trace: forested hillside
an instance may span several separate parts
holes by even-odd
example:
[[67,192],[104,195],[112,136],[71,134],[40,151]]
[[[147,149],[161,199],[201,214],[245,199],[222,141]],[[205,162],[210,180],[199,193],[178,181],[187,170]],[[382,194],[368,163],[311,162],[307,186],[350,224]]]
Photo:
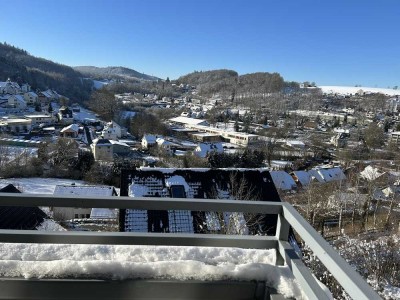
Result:
[[89,97],[91,89],[91,82],[81,81],[82,74],[67,66],[55,63],[49,60],[32,56],[26,51],[4,43],[0,43],[0,81],[4,81],[8,78],[19,83],[23,83],[27,82],[31,85],[33,90],[39,89],[44,90],[50,88],[55,90],[59,93],[68,97],[73,101],[81,102]]
[[123,67],[103,67],[103,68],[92,66],[78,66],[73,68],[75,70],[85,75],[85,76],[100,80],[105,79],[118,79],[122,78],[126,79],[127,78],[139,80],[144,80],[155,81],[159,80],[159,78],[135,71],[135,70]]
[[220,70],[194,72],[183,76],[177,79],[178,83],[190,84],[196,86],[200,94],[206,96],[210,96],[217,93],[225,97],[229,95],[233,96],[238,95],[243,96],[251,94],[262,94],[278,92],[282,91],[283,88],[291,86],[292,87],[298,87],[297,83],[291,83],[285,82],[282,76],[278,73],[260,72],[242,75],[238,75],[235,71],[222,69]]

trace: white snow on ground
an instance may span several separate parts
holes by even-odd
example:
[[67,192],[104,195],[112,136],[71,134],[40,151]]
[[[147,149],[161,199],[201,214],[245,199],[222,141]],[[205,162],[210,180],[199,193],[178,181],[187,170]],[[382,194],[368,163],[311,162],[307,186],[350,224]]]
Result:
[[206,280],[241,280],[245,281],[254,280],[266,281],[268,286],[276,288],[278,292],[288,298],[292,296],[302,300],[302,294],[288,266],[275,266],[275,250],[259,250],[232,248],[198,247],[134,246],[78,245],[21,244],[6,244],[0,244],[0,276],[5,277],[44,278],[78,278],[115,279],[119,280],[136,278],[147,279]]
[[73,114],[74,120],[82,122],[85,120],[96,120],[97,118],[95,113],[89,110],[82,108],[80,108],[80,112],[74,112]]
[[53,220],[51,219],[45,219],[37,228],[36,226],[36,230],[41,231],[67,231],[66,229]]
[[56,185],[70,185],[74,183],[76,185],[85,185],[85,181],[65,179],[49,178],[10,178],[8,179],[0,179],[0,187],[10,184],[12,184],[17,187],[20,191],[24,193],[37,194],[53,194]]
[[344,95],[355,94],[359,92],[361,90],[365,93],[380,93],[385,94],[391,96],[400,95],[400,90],[397,90],[385,88],[360,87],[337,86],[319,86],[323,93],[330,94],[340,94]]
[[5,161],[10,162],[18,158],[18,157],[22,157],[21,158],[25,156],[30,158],[31,157],[37,157],[37,154],[38,148],[34,147],[24,147],[14,146],[2,145],[0,151],[1,160]]
[[91,80],[93,81],[93,87],[96,89],[100,89],[105,85],[109,84],[109,82],[95,80]]

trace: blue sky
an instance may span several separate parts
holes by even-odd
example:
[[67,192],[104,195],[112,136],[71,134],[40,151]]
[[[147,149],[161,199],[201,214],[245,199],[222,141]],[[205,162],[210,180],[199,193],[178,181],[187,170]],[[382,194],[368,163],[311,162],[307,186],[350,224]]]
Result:
[[279,72],[286,80],[303,81],[314,81],[320,85],[361,85],[383,87],[400,85],[400,44],[399,39],[400,17],[400,0],[379,0],[292,1],[264,0],[257,1],[219,0],[144,0],[140,1],[128,0],[0,0],[2,11],[0,40],[24,49],[33,55],[46,58],[67,65],[124,66],[155,76],[174,79],[192,71],[226,68],[235,70],[241,74],[256,72]]

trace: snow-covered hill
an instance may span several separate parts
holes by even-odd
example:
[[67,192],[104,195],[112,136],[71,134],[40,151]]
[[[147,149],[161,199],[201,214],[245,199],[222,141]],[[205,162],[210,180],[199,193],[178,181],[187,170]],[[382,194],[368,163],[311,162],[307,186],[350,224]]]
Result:
[[358,93],[359,93],[361,89],[363,93],[381,93],[389,96],[393,96],[400,95],[400,90],[397,90],[385,88],[361,87],[338,86],[319,86],[323,93],[330,94],[337,94],[348,95]]

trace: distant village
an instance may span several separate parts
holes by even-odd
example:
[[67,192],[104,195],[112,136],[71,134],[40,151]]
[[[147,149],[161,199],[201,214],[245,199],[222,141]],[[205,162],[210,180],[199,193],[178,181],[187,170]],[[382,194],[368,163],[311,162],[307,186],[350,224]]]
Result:
[[[39,177],[67,178],[78,181],[70,184],[57,184],[52,192],[56,196],[67,195],[105,197],[113,196],[230,199],[284,201],[290,202],[328,241],[347,234],[369,234],[400,231],[400,157],[399,153],[400,135],[399,98],[395,91],[390,94],[374,93],[360,89],[342,93],[317,90],[314,86],[304,85],[293,95],[251,95],[252,100],[263,97],[274,102],[279,108],[244,101],[240,104],[219,94],[208,97],[199,95],[196,86],[167,82],[172,88],[181,92],[179,97],[162,97],[156,94],[130,93],[115,94],[113,100],[120,108],[113,119],[102,119],[98,111],[92,111],[51,89],[35,91],[27,84],[19,84],[9,79],[0,83],[0,168],[2,177]],[[3,208],[0,227],[9,229],[66,230],[248,234],[264,234],[272,225],[264,217],[255,222],[247,214],[185,211],[162,211],[97,208],[23,208]],[[146,122],[160,123],[168,131],[144,130]],[[0,192],[13,193],[23,192],[20,187],[10,184],[0,187]],[[236,95],[236,99],[247,99],[249,95]],[[134,123],[140,115],[142,121]]]

